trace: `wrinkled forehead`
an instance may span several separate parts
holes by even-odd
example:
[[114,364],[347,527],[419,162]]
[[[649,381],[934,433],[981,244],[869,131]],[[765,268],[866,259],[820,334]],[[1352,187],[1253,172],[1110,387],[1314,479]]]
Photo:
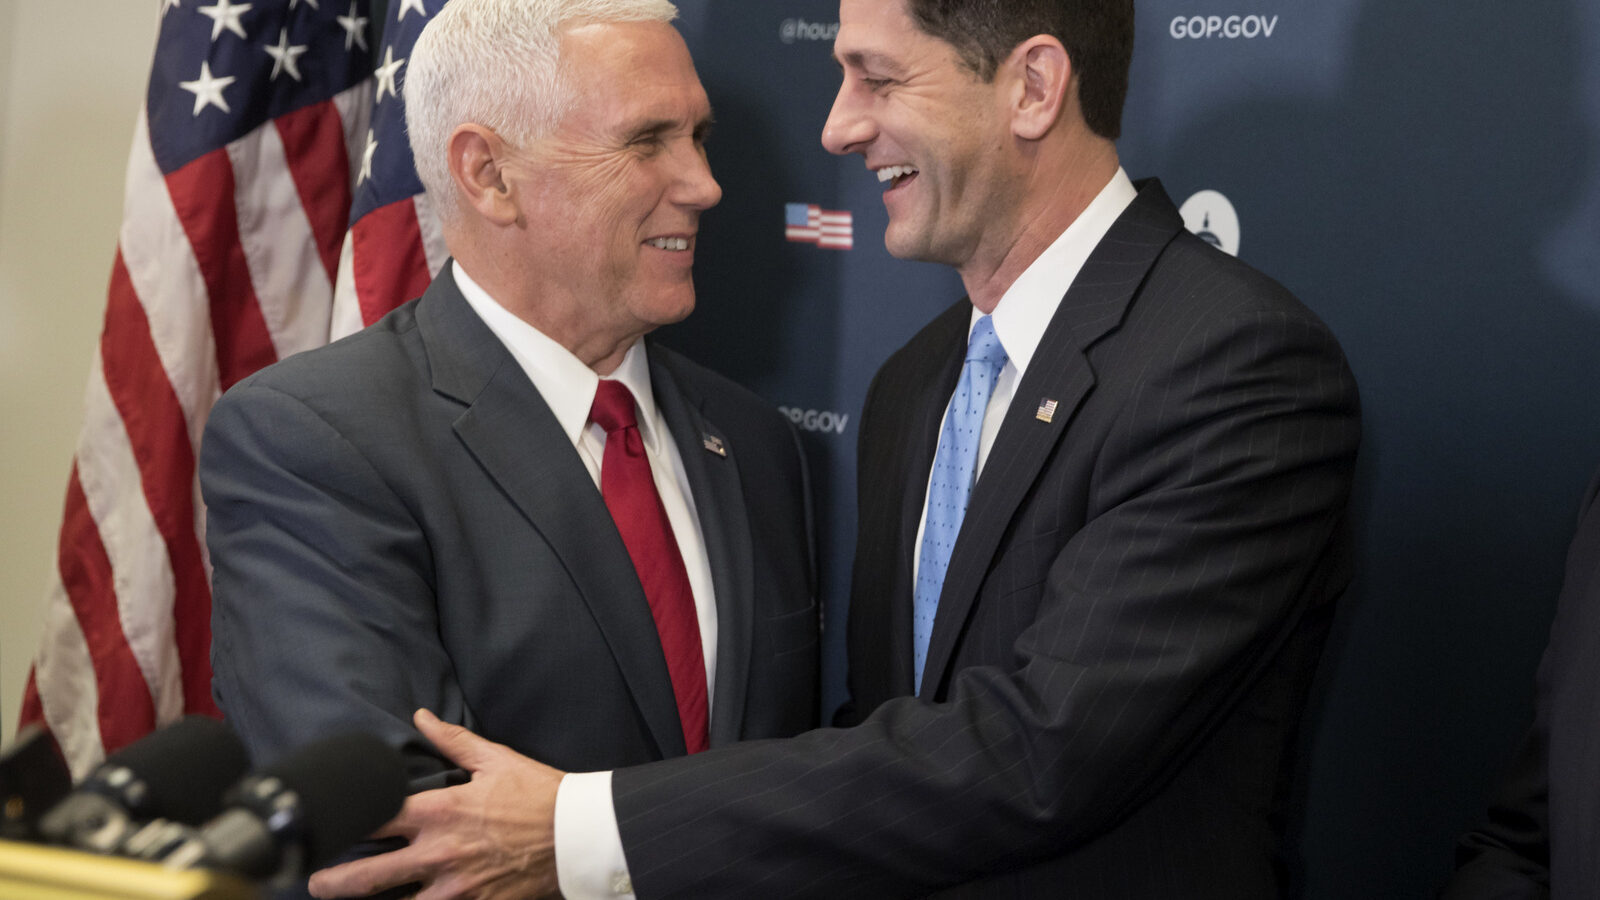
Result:
[[599,114],[618,128],[620,120],[650,120],[664,126],[697,127],[710,117],[710,101],[697,75],[685,41],[672,25],[662,22],[635,22],[627,23],[585,23],[567,29],[561,38],[562,67],[574,100],[570,116],[590,119]]
[[844,0],[840,9],[840,26],[834,45],[834,57],[841,65],[857,68],[868,68],[890,74],[909,65],[912,59],[932,55],[945,56],[953,53],[954,49],[944,42],[923,32],[910,16],[902,0]]
[[603,95],[629,92],[656,86],[704,94],[685,41],[670,23],[653,22],[592,22],[576,24],[563,30],[560,44],[561,66],[573,86]]

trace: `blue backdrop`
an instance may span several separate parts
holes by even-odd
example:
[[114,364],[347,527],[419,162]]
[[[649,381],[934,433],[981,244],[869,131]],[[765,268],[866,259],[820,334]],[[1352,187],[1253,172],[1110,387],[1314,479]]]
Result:
[[[1532,675],[1547,634],[1566,543],[1585,481],[1600,454],[1600,266],[1600,4],[1558,0],[1529,4],[1408,0],[1166,0],[1142,2],[1121,154],[1132,177],[1158,175],[1203,231],[1294,290],[1339,334],[1362,387],[1366,427],[1355,509],[1362,565],[1340,614],[1308,716],[1294,826],[1305,897],[1421,897],[1449,872],[1454,837],[1472,823],[1531,714]],[[699,311],[662,338],[761,392],[802,425],[821,501],[827,624],[825,698],[829,711],[843,696],[843,627],[854,522],[856,417],[875,366],[963,290],[948,270],[890,259],[881,244],[885,217],[877,183],[857,157],[831,158],[818,140],[839,76],[830,56],[838,9],[832,0],[680,0],[682,25],[717,113],[711,160],[726,196],[702,226]],[[845,251],[785,239],[787,204],[851,213],[854,245]]]

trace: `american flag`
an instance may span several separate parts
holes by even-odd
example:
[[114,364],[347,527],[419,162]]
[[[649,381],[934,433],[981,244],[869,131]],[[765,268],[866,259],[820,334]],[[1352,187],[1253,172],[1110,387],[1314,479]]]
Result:
[[787,203],[785,207],[785,236],[788,241],[810,243],[826,249],[851,250],[853,237],[852,214],[848,211],[826,210],[813,204]]
[[389,0],[390,10],[377,57],[375,99],[370,128],[363,137],[351,225],[343,247],[333,312],[332,337],[339,337],[369,325],[405,301],[420,295],[449,255],[431,203],[415,172],[405,127],[403,96],[406,61],[425,24],[444,6],[444,0]]
[[[77,775],[150,730],[188,713],[218,714],[210,696],[208,572],[203,540],[204,516],[195,481],[196,449],[210,409],[219,393],[262,365],[326,342],[352,203],[353,177],[365,158],[371,109],[398,106],[372,79],[370,0],[160,0],[158,39],[142,115],[138,119],[127,169],[123,222],[110,279],[104,325],[86,394],[84,422],[69,480],[42,641],[23,699],[22,723],[45,722]],[[400,16],[421,3],[405,0]]]

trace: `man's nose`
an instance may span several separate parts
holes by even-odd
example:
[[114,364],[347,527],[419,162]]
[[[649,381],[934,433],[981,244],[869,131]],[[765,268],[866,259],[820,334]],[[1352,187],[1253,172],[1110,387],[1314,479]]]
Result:
[[864,152],[864,147],[875,135],[875,129],[871,119],[865,115],[848,79],[841,86],[822,130],[821,143],[831,153],[842,155],[854,152]]
[[719,203],[722,196],[722,189],[713,176],[703,147],[696,145],[687,156],[684,167],[677,181],[678,187],[673,199],[680,204],[701,210],[709,209]]

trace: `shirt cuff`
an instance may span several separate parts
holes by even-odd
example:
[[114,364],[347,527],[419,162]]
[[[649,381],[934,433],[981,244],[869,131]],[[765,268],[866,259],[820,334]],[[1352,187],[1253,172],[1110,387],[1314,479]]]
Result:
[[560,890],[567,900],[633,900],[634,896],[612,800],[612,772],[572,773],[564,775],[558,787],[554,818],[555,855]]

